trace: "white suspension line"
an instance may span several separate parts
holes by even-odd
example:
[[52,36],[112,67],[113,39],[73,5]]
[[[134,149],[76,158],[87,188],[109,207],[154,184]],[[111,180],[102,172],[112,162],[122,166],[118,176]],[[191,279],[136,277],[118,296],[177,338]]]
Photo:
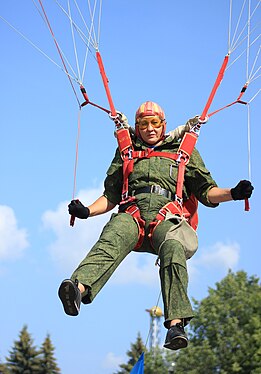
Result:
[[248,104],[250,104],[258,95],[261,91],[261,87],[256,94],[248,101]]
[[3,17],[0,14],[0,18],[11,28],[18,34],[33,47],[51,62],[55,65],[61,70],[74,81],[78,84],[79,84],[79,80],[78,79],[67,72],[66,72],[64,68],[62,67],[57,63],[42,50],[27,37],[20,31],[16,28]]
[[96,42],[95,37],[92,36],[92,28],[89,28],[82,13],[80,8],[76,0],[74,0],[75,5],[82,21],[87,31],[89,36],[88,39],[85,35],[86,41],[87,39],[92,42],[91,43],[91,44],[95,50]]
[[[90,1],[89,4],[89,9],[91,20],[91,25],[89,29],[82,14],[82,13],[78,5],[76,0],[74,0],[74,2],[77,8],[79,14],[88,32],[89,36],[88,40],[86,45],[87,47],[85,55],[82,73],[82,79],[81,77],[82,82],[84,81],[84,77],[86,69],[87,60],[90,43],[93,47],[96,51],[98,45],[95,33],[94,22],[95,14],[96,4],[95,2],[95,7],[93,12],[91,11],[90,6]],[[91,38],[93,42],[91,44]],[[92,36],[93,33],[93,38]]]
[[229,19],[229,23],[228,38],[228,53],[230,53],[231,47],[231,42],[230,44],[231,39],[231,35],[232,21],[232,2],[234,1],[230,0],[230,4]]
[[[242,43],[247,37],[246,35],[240,42],[240,39],[245,30],[248,25],[248,20],[242,29],[235,42],[234,39],[236,34],[236,30],[234,35],[233,42],[231,44],[230,51],[233,52],[238,46],[242,44]],[[249,22],[251,20],[254,14],[258,8],[259,4],[259,2],[253,11],[249,18]],[[260,25],[260,21],[252,30],[250,33],[250,34]]]
[[94,47],[97,51],[98,49],[98,43],[99,41],[97,40],[94,26],[94,22],[95,14],[96,10],[97,0],[95,0],[94,6],[92,11],[91,7],[90,0],[88,0],[88,4],[89,10],[91,21],[91,25],[90,30],[93,34],[94,39],[95,43]]
[[[85,44],[87,45],[87,41],[86,43],[87,38],[85,34],[77,25],[74,21],[73,19],[72,22],[79,35]],[[68,18],[69,20],[70,18],[67,12],[66,11],[57,0],[55,0],[56,3],[65,14]],[[83,21],[84,22],[88,32],[88,33],[90,37],[90,32],[87,25],[86,24],[84,18]],[[92,40],[90,44],[95,48],[95,42],[92,38]]]
[[248,5],[248,25],[247,40],[247,44],[246,61],[246,78],[248,81],[249,77],[249,64],[250,46],[250,14],[251,4],[251,0],[249,0]]
[[68,0],[67,3],[68,9],[68,13],[70,17],[70,24],[72,37],[74,52],[76,63],[78,74],[79,80],[80,78],[80,73],[79,62],[78,57],[76,44],[74,30],[72,21],[71,12],[70,4],[70,0]]
[[[240,14],[238,18],[238,19],[234,33],[231,43],[231,48],[233,49],[234,42],[239,26],[242,16],[246,1],[247,0],[244,0],[244,2],[241,8]],[[241,33],[240,36],[242,33],[241,31]]]
[[256,62],[257,64],[257,59],[258,59],[261,47],[261,45],[260,45],[254,61],[253,64],[252,68],[249,74],[249,78],[248,76],[249,80],[250,80],[256,75],[260,68],[260,65],[259,67],[255,72],[254,74],[253,72],[255,68]]
[[100,0],[99,16],[98,19],[98,44],[99,46],[100,38],[101,22],[102,4],[102,0]]
[[[247,49],[245,49],[236,57],[238,58],[236,58],[228,65],[227,69],[229,68],[245,53]],[[261,34],[260,34],[250,43],[250,47],[260,38]],[[244,40],[241,41],[241,45],[242,43],[246,38],[245,36]],[[239,48],[239,45],[238,46]]]
[[[90,40],[88,40],[87,48],[86,49],[84,61],[82,73],[82,82],[84,81],[84,77],[86,69],[87,59],[89,50],[90,50],[89,46],[90,44]],[[90,39],[90,34],[89,37]]]
[[260,74],[255,77],[255,76],[260,69],[261,68],[259,65],[259,67],[253,76],[252,75],[251,82],[252,82],[259,78],[261,75],[261,74]]

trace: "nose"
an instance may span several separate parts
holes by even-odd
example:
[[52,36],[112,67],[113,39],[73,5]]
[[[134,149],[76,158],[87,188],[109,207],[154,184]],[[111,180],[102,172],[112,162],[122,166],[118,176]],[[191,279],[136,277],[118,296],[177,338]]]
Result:
[[150,122],[147,127],[148,132],[149,131],[153,131],[154,129],[154,128]]

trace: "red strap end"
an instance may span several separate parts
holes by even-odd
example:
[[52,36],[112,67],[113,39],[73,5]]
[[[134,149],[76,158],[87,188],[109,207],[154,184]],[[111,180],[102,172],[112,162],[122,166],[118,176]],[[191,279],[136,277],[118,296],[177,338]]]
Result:
[[73,228],[75,220],[75,216],[71,215],[70,222],[70,226],[72,226]]
[[250,211],[250,206],[249,201],[246,197],[245,202],[245,211]]

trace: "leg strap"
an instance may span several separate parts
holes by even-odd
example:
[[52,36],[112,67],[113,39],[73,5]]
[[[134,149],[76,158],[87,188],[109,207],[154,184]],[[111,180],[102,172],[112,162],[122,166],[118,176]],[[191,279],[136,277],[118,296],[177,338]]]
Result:
[[133,196],[129,201],[125,202],[123,201],[120,205],[119,212],[122,212],[127,213],[131,215],[135,221],[138,227],[139,232],[139,236],[138,241],[134,249],[135,250],[137,250],[142,245],[145,235],[145,222],[141,217],[140,210],[136,203],[135,204],[135,199]]

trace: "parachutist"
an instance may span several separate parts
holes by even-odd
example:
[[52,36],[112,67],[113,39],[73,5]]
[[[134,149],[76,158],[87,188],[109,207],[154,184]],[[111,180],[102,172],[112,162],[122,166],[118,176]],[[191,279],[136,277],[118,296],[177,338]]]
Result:
[[[241,181],[234,189],[218,187],[204,163],[199,153],[194,147],[197,135],[190,133],[191,127],[197,119],[188,123],[183,127],[166,134],[166,124],[165,113],[159,105],[153,102],[145,102],[138,108],[135,118],[135,136],[130,137],[128,121],[125,121],[125,127],[116,132],[118,147],[114,158],[107,172],[103,195],[88,207],[79,202],[72,201],[69,205],[69,213],[83,220],[110,211],[119,204],[119,212],[112,214],[110,221],[106,224],[99,239],[73,273],[71,279],[63,281],[59,289],[59,295],[66,314],[76,316],[79,312],[81,303],[86,304],[91,303],[119,265],[131,251],[146,252],[156,255],[159,260],[159,272],[164,308],[164,325],[168,330],[164,347],[173,350],[184,348],[189,344],[184,328],[194,316],[187,293],[188,281],[186,261],[195,254],[198,246],[198,240],[196,231],[198,222],[197,209],[197,201],[208,207],[216,208],[220,202],[245,199],[251,196],[253,187],[249,181]],[[180,154],[186,154],[186,162],[181,158],[177,165],[176,161]]]

